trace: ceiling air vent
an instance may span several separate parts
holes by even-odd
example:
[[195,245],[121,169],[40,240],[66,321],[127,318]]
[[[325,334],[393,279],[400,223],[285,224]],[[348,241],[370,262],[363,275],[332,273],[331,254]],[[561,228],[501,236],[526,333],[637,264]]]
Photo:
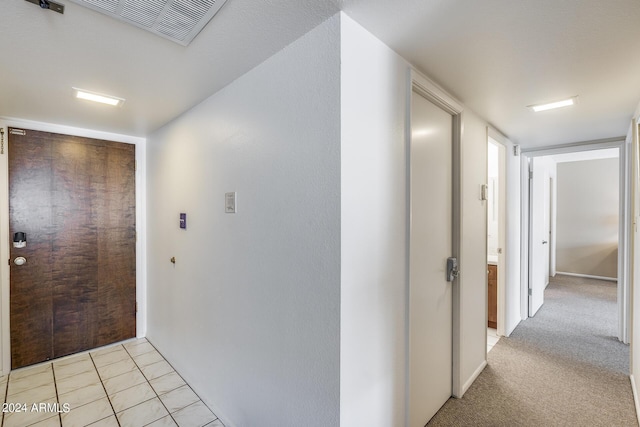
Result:
[[227,0],[70,0],[75,3],[88,7],[101,13],[144,29],[182,45],[187,46],[212,18],[224,4]]

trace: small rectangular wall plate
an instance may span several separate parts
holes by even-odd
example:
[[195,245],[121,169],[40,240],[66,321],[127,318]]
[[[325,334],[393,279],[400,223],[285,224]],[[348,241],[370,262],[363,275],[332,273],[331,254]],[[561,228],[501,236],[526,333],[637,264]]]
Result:
[[180,229],[186,229],[186,213],[180,213],[180,221],[179,225]]
[[27,0],[27,1],[37,5],[43,9],[48,9],[57,12],[61,14],[64,14],[64,5],[57,2],[51,1],[53,0]]
[[226,193],[225,194],[225,213],[236,213],[236,192],[228,192]]

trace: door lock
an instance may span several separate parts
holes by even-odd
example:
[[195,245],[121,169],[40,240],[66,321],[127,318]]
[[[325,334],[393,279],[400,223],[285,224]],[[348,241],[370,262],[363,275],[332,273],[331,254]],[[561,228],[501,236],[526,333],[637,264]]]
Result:
[[15,234],[14,232],[13,243],[13,247],[16,248],[22,248],[26,247],[27,243],[27,240],[26,233],[22,232],[16,232]]
[[449,257],[447,260],[447,273],[446,280],[449,282],[453,282],[459,275],[460,271],[458,268],[458,263],[457,258],[453,257]]

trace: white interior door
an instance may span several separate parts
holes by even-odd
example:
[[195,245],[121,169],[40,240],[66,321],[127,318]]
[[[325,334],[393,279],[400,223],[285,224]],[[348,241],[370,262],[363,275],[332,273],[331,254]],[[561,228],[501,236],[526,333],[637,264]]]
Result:
[[550,196],[550,178],[548,173],[545,169],[543,176],[543,208],[544,212],[543,221],[543,242],[542,240],[543,256],[545,257],[544,272],[544,284],[545,288],[549,284],[550,270],[550,237],[551,239],[550,230],[550,215],[551,209]]
[[[489,196],[487,205],[488,217],[488,252],[488,262],[497,262],[497,299],[494,303],[497,307],[497,333],[501,336],[505,334],[506,286],[506,222],[506,202],[507,198],[506,189],[506,147],[489,136],[488,141],[488,174]],[[487,307],[492,307],[490,302]]]
[[410,271],[409,336],[409,418],[411,427],[423,427],[452,394],[452,285],[446,281],[446,261],[452,252],[452,143],[453,117],[414,91],[411,112],[412,134],[410,150]]
[[541,159],[535,157],[532,161],[531,195],[530,204],[530,257],[529,270],[530,274],[529,287],[529,316],[534,316],[544,302],[544,290],[549,281],[549,235],[550,213],[549,174]]

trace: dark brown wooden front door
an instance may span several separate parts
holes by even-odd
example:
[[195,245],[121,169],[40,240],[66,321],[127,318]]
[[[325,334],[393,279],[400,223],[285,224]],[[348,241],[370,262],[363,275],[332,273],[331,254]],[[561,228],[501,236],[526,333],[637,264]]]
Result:
[[[26,232],[27,244],[23,249],[11,246],[10,273],[10,325],[12,368],[25,366],[134,337],[136,333],[136,312],[135,157],[135,146],[128,144],[28,130],[9,128],[9,185],[10,239],[18,232]],[[25,257],[24,265],[15,265],[16,257]]]

